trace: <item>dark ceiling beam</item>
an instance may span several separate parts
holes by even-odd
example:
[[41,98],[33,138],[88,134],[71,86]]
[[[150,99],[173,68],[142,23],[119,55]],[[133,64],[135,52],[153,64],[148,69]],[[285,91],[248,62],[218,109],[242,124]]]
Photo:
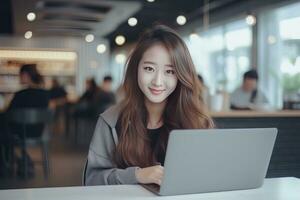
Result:
[[[245,0],[228,0],[228,4],[220,5],[216,8],[210,10],[209,15],[209,21],[210,25],[213,25],[221,23],[224,21],[228,21],[228,20],[236,18],[240,16],[250,14],[254,14],[260,11],[261,10],[269,8],[274,8],[295,2],[299,2],[299,0]],[[189,19],[189,27],[203,27],[203,11],[202,13],[198,11],[198,12],[193,13],[193,14]]]
[[12,8],[11,1],[9,0],[0,0],[0,11],[1,15],[0,20],[0,34],[11,34],[13,33],[12,18]]

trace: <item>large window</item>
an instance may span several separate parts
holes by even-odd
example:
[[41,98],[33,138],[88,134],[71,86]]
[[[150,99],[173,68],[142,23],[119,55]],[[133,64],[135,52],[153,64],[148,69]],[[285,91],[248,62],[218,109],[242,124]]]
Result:
[[213,28],[204,32],[199,32],[196,34],[191,34],[189,38],[184,38],[189,48],[196,66],[197,72],[203,76],[205,83],[209,88],[211,94],[215,93],[218,90],[225,90],[228,92],[232,92],[240,84],[243,73],[250,68],[252,37],[251,27],[243,20],[240,20]]
[[299,101],[300,83],[300,11],[300,3],[298,3],[283,7],[267,12],[261,13],[259,17],[259,25],[258,29],[259,39],[259,68],[262,74],[264,75],[263,86],[268,94],[273,105],[278,108],[282,108],[283,104],[283,101]]

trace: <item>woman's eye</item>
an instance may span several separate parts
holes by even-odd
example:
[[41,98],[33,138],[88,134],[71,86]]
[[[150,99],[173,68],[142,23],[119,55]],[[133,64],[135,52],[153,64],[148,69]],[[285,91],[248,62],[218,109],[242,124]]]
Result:
[[144,67],[144,70],[151,72],[155,70],[151,67],[147,66],[148,67]]
[[173,74],[171,75],[175,74],[175,71],[174,70],[166,70],[167,74]]

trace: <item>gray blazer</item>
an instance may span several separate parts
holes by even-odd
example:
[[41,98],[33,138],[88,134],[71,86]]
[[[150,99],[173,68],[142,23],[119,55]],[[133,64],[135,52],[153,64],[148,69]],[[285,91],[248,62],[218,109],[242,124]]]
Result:
[[118,142],[118,136],[115,128],[119,115],[120,110],[120,106],[113,106],[100,115],[90,144],[87,161],[85,167],[83,177],[83,185],[99,185],[122,184],[137,184],[138,182],[136,179],[135,172],[138,167],[129,167],[125,169],[119,169],[113,161],[112,159],[113,155],[112,154]]

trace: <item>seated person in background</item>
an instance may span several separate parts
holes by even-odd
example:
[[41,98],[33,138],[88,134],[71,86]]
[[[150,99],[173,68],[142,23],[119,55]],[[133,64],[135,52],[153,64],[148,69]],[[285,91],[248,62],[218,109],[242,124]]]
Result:
[[[19,75],[20,75],[20,82],[25,88],[17,92],[16,92],[8,108],[8,112],[15,109],[26,108],[48,108],[49,98],[48,92],[43,87],[43,77],[39,73],[37,69],[35,64],[26,64],[21,67]],[[26,135],[26,137],[37,137],[41,136],[43,131],[44,127],[43,125],[28,125],[27,129],[29,130]],[[13,134],[22,139],[22,127],[13,125],[11,127]],[[33,169],[32,161],[30,161],[30,158],[27,154],[29,163]],[[18,169],[19,175],[22,175],[22,169]],[[33,173],[33,171],[29,171],[29,175]],[[18,161],[21,162],[23,161]]]
[[53,80],[52,78],[52,85],[49,91],[50,104],[52,108],[53,107],[56,108],[57,106],[61,106],[65,104],[67,100],[67,94],[64,88],[59,84],[58,80],[54,78]]
[[256,70],[250,70],[246,72],[245,71],[243,78],[243,82],[242,86],[238,88],[231,94],[230,99],[230,104],[231,109],[240,110],[258,110],[265,109],[269,107],[267,98],[265,96],[257,87],[258,75]]
[[107,108],[116,103],[116,99],[115,95],[112,91],[112,81],[113,81],[111,76],[106,76],[103,78],[103,82],[99,90],[98,97],[97,101],[99,105],[99,114],[106,110]]
[[95,100],[98,92],[99,90],[99,89],[96,82],[94,78],[90,78],[86,80],[86,90],[81,97],[80,96],[79,102],[86,101],[91,102]]
[[[22,108],[48,108],[49,98],[49,96],[47,90],[43,89],[43,87],[44,83],[43,78],[39,73],[37,69],[35,64],[26,64],[21,67],[20,72],[20,81],[23,87],[24,88],[15,93],[13,98],[8,108],[8,112],[10,110]],[[39,131],[33,131],[32,128],[29,134],[32,134],[28,136],[40,136],[41,132]]]
[[86,80],[86,90],[80,98],[75,106],[75,113],[74,111],[75,116],[80,117],[91,117],[93,118],[98,114],[95,108],[96,108],[98,101],[97,102],[99,91],[99,89],[94,78],[90,78]]

